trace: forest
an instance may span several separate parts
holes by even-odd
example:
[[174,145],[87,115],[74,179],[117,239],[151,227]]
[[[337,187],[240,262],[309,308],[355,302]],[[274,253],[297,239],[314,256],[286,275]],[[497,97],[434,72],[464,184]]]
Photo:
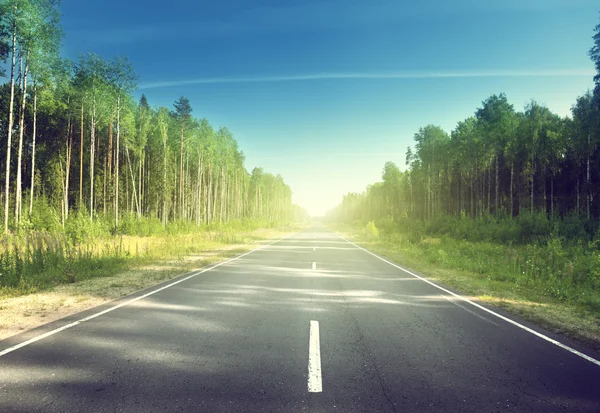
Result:
[[600,24],[595,28],[589,55],[597,72],[594,78],[595,87],[579,96],[572,105],[570,116],[560,116],[532,98],[521,111],[514,107],[503,92],[487,97],[470,117],[458,122],[450,133],[433,124],[422,127],[414,135],[414,146],[407,147],[404,168],[388,161],[383,168],[382,181],[370,185],[363,193],[346,193],[340,205],[328,213],[328,221],[359,226],[369,238],[383,238],[386,251],[400,251],[403,255],[451,269],[470,271],[480,278],[507,284],[507,290],[524,289],[550,297],[579,304],[598,315],[600,309]]
[[0,88],[0,135],[4,137],[0,152],[3,188],[1,198],[3,238],[2,242],[0,288],[23,284],[23,277],[37,271],[43,274],[48,263],[33,269],[34,254],[51,254],[59,262],[64,262],[73,251],[83,255],[81,244],[119,235],[138,235],[143,236],[189,232],[214,228],[252,228],[276,226],[306,215],[302,209],[292,205],[290,188],[280,175],[273,175],[258,167],[248,172],[244,164],[245,158],[232,133],[225,127],[213,127],[206,118],[195,117],[189,99],[181,95],[171,107],[153,107],[145,94],[138,101],[133,97],[139,80],[127,56],[108,59],[93,53],[82,54],[75,61],[59,57],[63,36],[60,2],[55,0],[2,0],[0,4],[0,57],[3,61],[0,75],[8,79]]
[[152,107],[144,94],[137,102],[132,98],[138,81],[135,71],[126,56],[108,60],[91,53],[80,56],[76,61],[60,58],[59,53],[62,36],[59,2],[52,0],[2,1],[2,56],[6,62],[4,75],[9,78],[0,91],[1,118],[0,132],[6,139],[0,155],[4,161],[3,226],[5,233],[22,229],[52,230],[65,226],[72,214],[84,211],[90,220],[102,221],[115,232],[122,232],[121,218],[125,216],[159,220],[163,225],[182,219],[198,226],[244,219],[262,219],[269,222],[282,222],[292,217],[291,191],[282,178],[255,168],[250,174],[244,167],[244,155],[227,127],[214,128],[207,119],[194,117],[189,100],[182,96],[170,107]]

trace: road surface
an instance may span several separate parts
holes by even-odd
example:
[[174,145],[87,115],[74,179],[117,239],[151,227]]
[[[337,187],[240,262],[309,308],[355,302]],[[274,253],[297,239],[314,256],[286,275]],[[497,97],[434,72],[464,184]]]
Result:
[[569,342],[500,312],[479,308],[355,246],[322,227],[314,227],[198,274],[188,274],[173,284],[168,283],[124,300],[82,313],[0,343],[0,411],[134,412],[175,411],[219,412],[503,412],[600,411],[600,367],[598,354]]

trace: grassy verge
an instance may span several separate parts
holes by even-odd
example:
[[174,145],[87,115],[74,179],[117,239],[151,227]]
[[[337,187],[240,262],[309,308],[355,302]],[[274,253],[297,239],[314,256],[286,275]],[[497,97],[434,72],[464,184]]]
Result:
[[[554,332],[565,334],[600,350],[600,291],[587,285],[579,285],[575,282],[577,277],[576,265],[577,257],[566,257],[565,272],[571,271],[569,282],[540,276],[541,270],[536,270],[537,266],[546,265],[554,253],[569,254],[567,250],[555,251],[552,246],[544,247],[537,245],[507,246],[490,242],[472,242],[446,237],[413,239],[411,235],[397,232],[381,234],[373,227],[364,229],[351,226],[338,226],[334,228],[361,246],[407,267],[416,269],[430,278],[452,287],[474,300],[496,306],[507,310]],[[543,269],[557,275],[551,268]]]
[[[45,258],[39,258],[37,266],[41,262],[46,271],[38,271],[26,276],[15,286],[3,286],[0,292],[0,340],[21,332],[107,302],[173,278],[185,272],[195,270],[215,262],[250,250],[267,241],[280,238],[299,229],[291,226],[275,229],[259,229],[244,231],[234,230],[210,231],[176,235],[147,237],[135,236],[126,236],[93,241],[79,246],[79,251],[71,252],[71,259],[63,250],[64,260],[56,256],[58,252],[44,252]],[[24,256],[22,266],[33,265],[31,259]],[[57,241],[46,234],[49,243]],[[70,271],[70,274],[61,276],[60,271]]]

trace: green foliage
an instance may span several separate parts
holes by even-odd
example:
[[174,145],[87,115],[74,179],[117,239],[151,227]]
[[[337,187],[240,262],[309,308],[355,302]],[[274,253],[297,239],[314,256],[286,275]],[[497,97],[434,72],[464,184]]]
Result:
[[[119,233],[123,234],[148,237],[146,236],[163,235],[170,232],[168,229],[163,226],[160,219],[152,217],[142,217],[138,218],[135,214],[126,214],[119,220]],[[175,223],[170,223],[169,228],[178,226]],[[187,222],[187,223],[189,227],[189,222]]]
[[397,231],[411,238],[411,242],[418,242],[426,236],[433,237],[441,237],[446,236],[456,239],[474,242],[492,242],[509,245],[516,244],[544,243],[553,237],[559,237],[571,243],[583,242],[586,246],[597,232],[597,228],[579,216],[571,214],[562,218],[549,219],[545,214],[538,212],[533,214],[523,214],[515,218],[503,216],[484,215],[475,219],[445,215],[436,217],[426,221],[404,218],[394,221],[388,218],[377,221],[377,225],[387,233]]
[[45,197],[39,197],[34,200],[32,212],[22,223],[22,230],[34,230],[48,232],[62,232],[62,230],[59,212],[54,208],[53,208]]
[[99,218],[91,220],[85,207],[82,207],[72,214],[69,217],[65,224],[64,230],[65,234],[72,243],[77,245],[95,239],[100,239],[108,237],[111,233],[112,226],[110,221],[105,218]]
[[374,222],[375,221],[371,221],[369,222],[368,222],[365,228],[365,232],[368,237],[371,238],[378,238],[379,236],[379,232]]
[[592,61],[594,65],[596,70],[596,74],[594,78],[596,85],[596,91],[600,90],[600,22],[594,29],[595,34],[593,36],[594,41],[593,45],[589,51],[589,56]]
[[[424,261],[443,268],[466,271],[481,279],[491,283],[501,282],[511,286],[516,291],[527,291],[561,301],[572,303],[592,312],[600,310],[600,241],[587,244],[582,240],[575,241],[558,235],[581,231],[587,235],[581,222],[572,217],[562,220],[550,221],[542,214],[527,214],[518,219],[499,219],[489,216],[476,220],[446,216],[427,222],[407,219],[397,223],[385,218],[379,225],[382,229],[379,242],[388,250],[401,252],[420,262]],[[372,221],[368,225],[376,226]],[[368,237],[367,230],[362,231]]]
[[[6,114],[11,113],[12,125],[0,124],[0,135],[7,137],[19,125],[19,134],[36,141],[25,143],[25,162],[16,166],[24,177],[17,185],[33,195],[33,207],[29,214],[21,213],[22,197],[10,184],[12,176],[4,176],[9,187],[6,192],[4,233],[40,230],[61,232],[74,242],[117,234],[161,234],[184,231],[183,227],[201,227],[241,220],[262,220],[270,225],[295,218],[306,219],[304,211],[292,207],[291,190],[282,177],[258,169],[250,175],[244,165],[245,157],[233,135],[226,127],[213,128],[207,120],[194,118],[190,100],[182,95],[174,104],[172,111],[165,107],[153,108],[144,94],[137,105],[132,96],[138,78],[128,57],[105,58],[93,53],[84,53],[75,61],[61,60],[58,55],[62,30],[60,26],[60,2],[49,0],[23,1],[10,0],[0,4],[0,62],[10,56],[17,64],[11,67],[11,83],[0,88],[0,101]],[[27,77],[33,85],[33,100],[21,119],[18,105],[24,93],[21,81]],[[39,171],[32,179],[29,160],[35,158],[34,170]],[[86,221],[85,209],[93,222]],[[31,147],[36,153],[27,153]]]

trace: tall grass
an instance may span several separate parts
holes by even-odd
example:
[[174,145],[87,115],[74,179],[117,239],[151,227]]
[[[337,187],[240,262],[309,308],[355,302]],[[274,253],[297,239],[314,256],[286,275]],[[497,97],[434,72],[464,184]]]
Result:
[[[516,219],[488,216],[477,219],[453,217],[442,217],[426,222],[405,219],[395,222],[389,219],[381,220],[376,223],[381,243],[386,249],[399,252],[415,260],[424,261],[439,267],[466,271],[478,278],[506,286],[515,292],[530,293],[576,304],[592,312],[600,313],[600,240],[598,231],[594,224],[575,216],[569,216],[562,219],[549,219],[543,214],[526,214]],[[363,231],[373,233],[372,227]]]
[[66,235],[35,231],[2,238],[0,245],[0,292],[4,295],[10,295],[28,293],[57,284],[77,281],[93,275],[99,276],[122,266],[127,258],[122,245],[115,241],[108,243],[73,243]]
[[[181,258],[185,256],[216,249],[227,244],[248,244],[260,238],[255,232],[260,228],[273,228],[282,224],[255,220],[247,220],[198,226],[186,221],[175,221],[163,226],[160,220],[153,218],[138,218],[130,215],[122,217],[118,230],[114,230],[112,217],[99,217],[91,221],[85,209],[72,214],[63,227],[53,215],[34,217],[15,233],[0,238],[0,296],[9,296],[27,294],[59,284],[76,282],[88,278],[109,275],[135,264],[161,258]],[[42,230],[34,229],[28,223],[34,222]]]

